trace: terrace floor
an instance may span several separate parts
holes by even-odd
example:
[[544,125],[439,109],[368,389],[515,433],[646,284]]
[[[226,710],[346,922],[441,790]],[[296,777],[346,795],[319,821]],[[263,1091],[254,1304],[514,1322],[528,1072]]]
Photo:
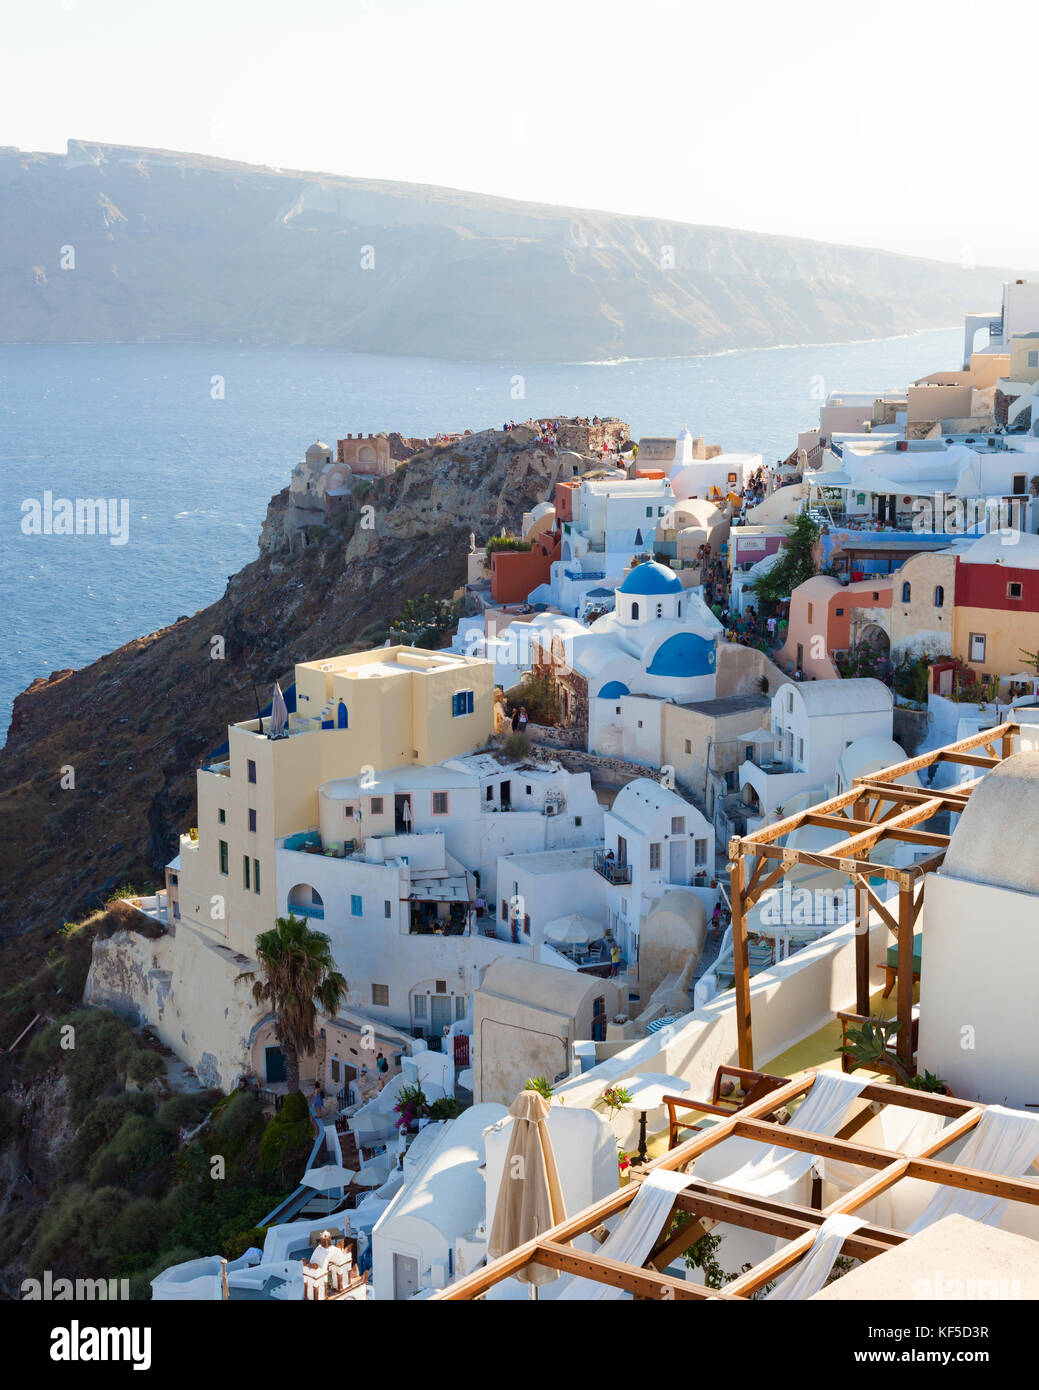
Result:
[[[841,1042],[841,1024],[835,1015],[831,1020],[777,1056],[758,1064],[760,1071],[794,1079],[811,1069],[841,1070],[841,1058],[838,1050]],[[895,989],[886,1000],[879,989],[870,998],[870,1017],[890,1018],[895,1016],[897,997]],[[668,1129],[662,1129],[647,1138],[647,1155],[651,1160],[663,1156],[668,1150]],[[892,1079],[889,1075],[872,1072],[864,1068],[858,1071],[872,1083],[889,1083]],[[714,1117],[705,1116],[697,1128],[704,1128],[716,1122]],[[684,1138],[691,1138],[691,1131],[685,1131]],[[918,993],[918,986],[914,992],[914,1002]]]

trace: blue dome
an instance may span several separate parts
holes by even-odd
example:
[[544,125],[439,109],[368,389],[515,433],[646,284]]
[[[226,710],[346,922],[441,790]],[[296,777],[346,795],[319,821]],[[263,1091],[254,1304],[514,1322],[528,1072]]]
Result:
[[710,675],[715,671],[715,640],[704,638],[694,633],[679,633],[664,641],[657,650],[647,671],[649,675],[677,678],[688,678]]
[[657,595],[682,592],[683,587],[677,573],[655,561],[649,561],[637,566],[631,570],[619,588],[619,592],[632,595]]
[[622,696],[626,696],[630,693],[628,687],[618,680],[613,680],[605,684],[598,692],[597,698],[604,698],[615,699]]

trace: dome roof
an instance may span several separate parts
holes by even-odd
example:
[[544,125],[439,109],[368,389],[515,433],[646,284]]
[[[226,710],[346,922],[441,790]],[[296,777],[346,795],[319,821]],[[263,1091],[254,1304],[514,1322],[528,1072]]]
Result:
[[714,672],[716,659],[714,639],[705,638],[694,632],[679,632],[665,640],[658,648],[647,671],[647,675],[684,679],[709,675]]
[[941,871],[941,875],[1033,894],[1039,893],[1039,864],[1032,854],[1022,852],[1022,841],[1012,829],[1034,825],[1039,814],[1039,752],[1024,751],[1007,759],[985,775],[973,792],[953,832]]
[[657,595],[669,593],[682,593],[683,587],[677,573],[655,561],[648,561],[632,569],[619,588],[619,592],[631,595]]
[[331,452],[328,445],[319,441],[310,446],[306,452],[306,458],[318,457],[322,457]]

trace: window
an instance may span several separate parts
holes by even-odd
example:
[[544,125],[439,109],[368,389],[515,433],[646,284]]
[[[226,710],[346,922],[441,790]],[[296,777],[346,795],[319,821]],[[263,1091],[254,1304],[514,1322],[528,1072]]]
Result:
[[671,817],[671,834],[684,834],[686,830],[686,822],[685,817]]
[[528,784],[525,787],[525,791],[528,796],[532,795],[532,786]]
[[384,917],[389,920],[392,916],[392,904],[391,900],[384,900]]
[[906,581],[902,583],[901,600],[904,603],[909,603],[911,600],[911,586],[910,582]]
[[812,603],[808,603],[807,608],[807,620],[810,624],[813,620],[814,606]]
[[523,919],[523,934],[530,935],[530,926],[531,920],[529,914],[524,914]]
[[438,994],[447,994],[447,987],[446,980],[437,980],[435,983],[435,992]]
[[355,894],[351,896],[351,915],[355,917],[359,917],[363,915],[363,901],[361,895]]
[[645,512],[647,518],[651,518],[653,514],[652,507],[647,505]]
[[656,605],[656,616],[658,619],[663,617],[663,604],[658,602]]
[[639,618],[640,612],[638,603],[633,601],[631,605],[631,616],[633,620],[637,620]]
[[354,813],[354,808],[353,804],[349,804],[343,806],[344,819],[353,819]]
[[969,638],[969,661],[981,663],[985,661],[986,646],[986,634],[970,633]]
[[226,823],[226,811],[223,807],[218,810],[218,822],[222,824]]
[[[373,983],[371,987],[371,1001],[373,1006],[379,1006],[388,1007],[389,1003],[389,990],[387,985],[381,984]],[[418,998],[416,998],[416,1016],[418,1016]],[[426,1002],[423,997],[422,1001],[423,1007]]]
[[473,713],[474,707],[474,695],[471,690],[456,692],[452,697],[452,717],[462,717]]
[[254,760],[248,760],[248,783],[255,784],[257,780],[256,771],[256,764]]
[[804,760],[804,739],[799,736],[797,745],[798,749],[798,762],[803,764]]
[[255,894],[259,894],[261,890],[260,885],[260,861],[257,859],[253,859],[253,890]]
[[659,870],[661,863],[661,845],[658,843],[651,843],[649,849],[649,866],[651,870]]
[[705,866],[707,862],[707,858],[708,842],[706,838],[699,838],[694,840],[694,866],[699,867]]
[[219,863],[220,873],[226,876],[228,873],[228,842],[221,840],[219,843]]
[[432,792],[432,815],[448,815],[448,792]]
[[508,907],[506,899],[501,899],[501,917],[503,922],[507,920],[508,916]]
[[792,714],[793,708],[793,694],[791,690],[787,692],[786,704],[787,712]]
[[255,808],[249,808],[248,813],[248,827],[250,832],[256,832],[257,826],[257,814]]
[[934,596],[934,605],[937,609],[943,607],[944,601],[944,587],[940,585],[935,587]]
[[575,816],[574,821],[575,827],[581,827],[583,823],[583,818],[580,816]]
[[844,610],[841,606],[835,609],[835,616],[840,617],[844,617]]
[[414,1016],[417,1021],[426,1019],[427,1015],[427,1002],[425,994],[414,995]]
[[250,860],[248,855],[243,857],[243,880],[245,889],[249,890],[251,886],[250,875]]
[[455,1016],[456,1020],[460,1020],[465,1017],[466,1009],[466,997],[463,995],[455,995]]
[[493,785],[488,785],[485,794],[485,800],[488,802],[492,802],[494,798],[494,789]]
[[384,797],[372,797],[370,800],[370,814],[375,815],[382,815],[384,812]]
[[1007,599],[1021,600],[1022,596],[1022,583],[1018,582],[1008,582],[1007,587]]
[[1027,368],[1039,368],[1039,351],[1033,350],[1029,350],[1027,353]]
[[642,719],[637,721],[637,726],[639,729],[643,728],[643,723]]
[[680,599],[677,604],[677,616],[681,618],[682,611],[682,607]]
[[661,517],[666,515],[666,507],[660,506],[657,510],[657,516]]
[[340,1081],[340,1064],[338,1058],[332,1058],[330,1064],[330,1078],[333,1084],[338,1085]]
[[690,739],[687,739],[684,741],[685,751],[686,754],[692,754],[692,743]]

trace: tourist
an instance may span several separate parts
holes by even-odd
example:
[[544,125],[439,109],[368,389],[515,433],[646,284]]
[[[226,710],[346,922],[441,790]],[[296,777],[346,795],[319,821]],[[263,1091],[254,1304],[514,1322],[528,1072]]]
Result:
[[384,1074],[388,1073],[388,1062],[381,1050],[377,1055],[376,1066],[379,1073]]
[[611,978],[616,977],[618,973],[621,960],[621,953],[619,945],[615,939],[611,945],[610,953],[611,969]]
[[511,721],[511,725],[513,733],[519,732],[520,722],[520,710],[518,707],[513,710]]
[[721,921],[721,911],[720,904],[716,903],[713,910],[711,921],[712,934],[717,935],[720,929]]
[[316,1081],[315,1083],[311,1101],[311,1107],[315,1118],[320,1118],[323,1110],[324,1100],[320,1082]]
[[525,706],[521,706],[519,712],[519,733],[525,733],[529,720],[528,714],[526,710]]

